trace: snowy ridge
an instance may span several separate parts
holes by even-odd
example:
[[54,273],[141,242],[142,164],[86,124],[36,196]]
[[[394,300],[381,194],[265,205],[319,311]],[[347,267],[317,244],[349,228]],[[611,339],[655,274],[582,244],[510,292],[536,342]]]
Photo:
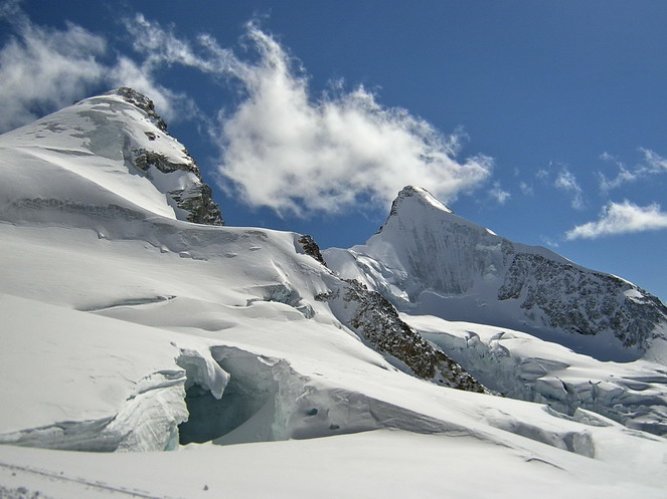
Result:
[[[381,293],[401,310],[409,313],[436,315],[447,319],[486,323],[525,331],[544,336],[561,334],[559,341],[592,354],[610,358],[637,358],[651,350],[656,340],[660,347],[667,330],[667,308],[655,297],[625,280],[578,266],[546,249],[519,244],[497,236],[492,232],[455,215],[422,189],[407,186],[395,200],[386,223],[366,244],[349,250],[329,249],[324,252],[325,259],[343,278],[355,278]],[[599,348],[600,341],[588,341],[580,337],[597,335],[617,338],[604,353]]]
[[323,252],[328,264],[345,278],[355,278],[381,293],[402,311],[401,318],[461,365],[489,389],[514,398],[545,403],[559,412],[572,415],[579,408],[586,408],[631,427],[662,435],[667,434],[667,347],[667,309],[658,299],[625,280],[583,268],[543,248],[533,248],[512,242],[455,215],[422,189],[406,187],[394,202],[387,223],[364,245],[347,250],[331,249]]
[[183,146],[165,132],[166,126],[155,112],[151,100],[130,89],[122,88],[105,95],[90,98],[45,117],[33,123],[0,136],[0,166],[3,170],[3,183],[0,187],[0,203],[5,220],[49,220],[56,211],[72,214],[97,211],[113,218],[119,216],[142,218],[157,215],[170,218],[217,225],[223,224],[220,210],[211,198],[211,190],[202,180],[198,168]]

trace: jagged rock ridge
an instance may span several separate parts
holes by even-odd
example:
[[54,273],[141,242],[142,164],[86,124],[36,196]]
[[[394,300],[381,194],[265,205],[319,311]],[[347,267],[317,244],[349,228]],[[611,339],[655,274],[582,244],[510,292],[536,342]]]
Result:
[[614,276],[597,272],[584,270],[572,264],[556,262],[539,255],[524,253],[516,253],[508,270],[502,285],[498,290],[498,300],[518,300],[527,317],[534,319],[540,316],[547,325],[563,329],[569,332],[587,335],[594,335],[610,331],[627,347],[637,347],[645,352],[653,340],[661,336],[658,328],[667,318],[667,309],[657,297]]
[[116,94],[121,96],[129,103],[144,111],[154,124],[163,132],[167,132],[167,124],[159,115],[155,109],[153,101],[146,96],[131,88],[127,87],[119,87],[119,88],[108,93],[112,94]]
[[419,334],[401,319],[393,305],[377,292],[368,290],[365,285],[353,279],[342,280],[342,286],[315,296],[316,300],[329,303],[338,317],[361,336],[367,344],[377,351],[397,360],[417,377],[450,387],[472,392],[487,393],[485,387],[442,351],[422,338]]
[[[161,172],[167,174],[177,171],[182,171],[194,174],[198,182],[193,182],[183,188],[170,190],[168,194],[175,203],[177,207],[187,212],[187,220],[194,223],[213,225],[224,225],[222,214],[219,207],[212,197],[212,189],[203,181],[200,170],[195,161],[183,146],[182,151],[184,158],[179,161],[174,161],[163,153],[139,147],[132,148],[132,156],[130,160],[138,169],[144,172],[150,177],[150,168],[154,167]],[[128,87],[122,87],[109,93],[119,95],[129,103],[144,111],[149,119],[161,131],[167,133],[167,124],[155,110],[154,103],[147,97]],[[155,132],[146,131],[146,135],[151,142],[159,138]]]
[[301,245],[305,253],[312,257],[326,267],[326,263],[321,253],[320,249],[318,245],[313,238],[309,235],[302,235],[298,241]]
[[[333,290],[315,295],[315,300],[331,304],[334,312],[345,324],[359,334],[371,348],[398,361],[417,377],[450,387],[472,392],[487,393],[485,387],[442,351],[421,337],[419,333],[401,320],[394,306],[380,294],[374,291],[369,291],[365,285],[354,279],[349,279],[336,282]],[[306,254],[310,256],[326,267],[326,263],[323,258],[318,245],[310,235],[303,235],[298,240]]]

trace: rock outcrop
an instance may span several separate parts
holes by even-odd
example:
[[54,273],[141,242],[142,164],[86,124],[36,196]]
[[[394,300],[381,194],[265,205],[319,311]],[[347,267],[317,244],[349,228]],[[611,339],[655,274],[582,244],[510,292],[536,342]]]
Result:
[[[224,221],[219,207],[212,197],[212,189],[204,182],[199,168],[186,149],[182,146],[182,155],[177,161],[159,151],[141,147],[131,147],[129,153],[129,161],[142,172],[151,178],[151,167],[165,174],[181,171],[194,175],[195,179],[180,188],[169,190],[168,194],[177,207],[187,212],[187,220],[194,223],[213,225],[223,225]],[[111,95],[119,95],[127,102],[133,105],[145,113],[146,117],[162,132],[166,134],[167,124],[156,111],[152,100],[133,89],[126,87],[122,87],[109,93]],[[159,139],[158,133],[151,131],[144,132],[151,143]]]
[[400,318],[394,306],[380,294],[374,291],[370,291],[360,282],[351,279],[341,281],[342,287],[315,296],[316,300],[328,302],[339,319],[361,336],[362,340],[372,348],[388,357],[401,367],[406,368],[415,376],[442,385],[467,391],[483,393],[488,391],[458,364],[439,349],[427,341]]

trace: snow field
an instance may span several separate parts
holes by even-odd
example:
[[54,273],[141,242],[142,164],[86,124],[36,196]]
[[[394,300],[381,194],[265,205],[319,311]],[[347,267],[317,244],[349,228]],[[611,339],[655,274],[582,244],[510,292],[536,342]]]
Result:
[[[167,192],[197,182],[188,172],[140,172],[127,160],[132,149],[150,149],[177,163],[189,160],[181,146],[158,128],[153,118],[116,95],[93,98],[0,137],[0,395],[0,444],[0,462],[0,496],[99,497],[535,497],[663,497],[667,484],[667,441],[574,406],[596,400],[591,408],[634,427],[652,429],[664,422],[664,369],[645,360],[625,364],[599,361],[517,331],[411,315],[403,316],[428,338],[455,354],[493,388],[546,405],[446,388],[406,374],[406,366],[367,347],[349,326],[354,306],[317,299],[344,286],[335,274],[304,253],[298,234],[260,229],[216,227],[188,223]],[[404,235],[393,241],[372,240],[373,252],[328,252],[324,259],[401,302],[420,292],[419,272],[409,274],[396,244]],[[423,208],[456,217],[424,191],[412,189],[417,195],[399,200],[407,221]],[[490,232],[479,239],[485,256],[482,279],[472,278],[474,286],[495,281],[500,262]],[[604,412],[618,404],[636,413],[621,416]],[[435,276],[450,285],[467,276],[440,274]],[[472,223],[459,221],[463,232],[477,230]],[[436,252],[440,243],[416,237]]]

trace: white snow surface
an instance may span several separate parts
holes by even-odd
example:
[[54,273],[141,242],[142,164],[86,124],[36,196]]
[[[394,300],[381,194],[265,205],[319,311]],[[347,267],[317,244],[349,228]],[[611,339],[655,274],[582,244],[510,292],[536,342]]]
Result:
[[[178,220],[161,191],[144,177],[128,170],[119,158],[109,160],[125,139],[108,128],[108,119],[134,131],[154,125],[109,95],[80,104],[105,109],[105,120],[87,122],[77,113],[49,117],[0,138],[0,395],[0,497],[97,497],[491,497],[574,496],[601,497],[663,497],[667,484],[667,441],[581,408],[568,415],[541,404],[449,389],[408,375],[366,346],[318,296],[340,286],[340,279],[301,249],[298,234],[261,229],[202,226]],[[442,344],[458,344],[464,327],[426,321],[416,324],[434,339],[444,331],[452,337]],[[567,360],[572,375],[583,375],[589,361],[555,348],[554,362]],[[552,345],[538,343],[515,351],[524,358],[552,355]],[[51,201],[21,205],[23,198]],[[62,209],[68,202],[84,208]]]
[[618,421],[631,428],[640,429],[667,436],[667,369],[664,365],[643,359],[632,362],[601,361],[589,356],[579,354],[559,344],[545,341],[526,333],[505,328],[465,322],[454,322],[431,316],[416,316],[401,313],[402,319],[443,350],[489,388],[510,397],[544,403],[562,413],[574,415],[578,408],[584,408]]
[[186,164],[192,161],[181,144],[156,126],[146,112],[125,100],[120,94],[110,94],[89,98],[34,122],[0,136],[0,165],[3,181],[0,185],[0,207],[15,220],[34,215],[32,208],[48,205],[52,210],[44,210],[40,216],[55,218],[55,214],[65,211],[71,214],[96,210],[109,216],[146,214],[185,219],[181,209],[173,209],[169,192],[201,183],[193,172],[177,171],[166,174],[151,166],[147,172],[142,172],[132,164],[133,155],[140,150],[147,150],[163,156],[172,163]]

